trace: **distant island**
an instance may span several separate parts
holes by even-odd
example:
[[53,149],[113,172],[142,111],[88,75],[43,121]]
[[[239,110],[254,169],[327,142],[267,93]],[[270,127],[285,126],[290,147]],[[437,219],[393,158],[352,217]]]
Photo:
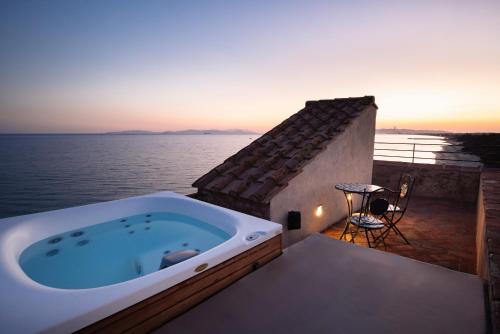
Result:
[[442,135],[449,134],[451,133],[446,131],[440,130],[421,130],[409,129],[389,128],[383,128],[379,129],[376,129],[376,133],[381,134],[400,134],[421,135]]
[[159,132],[139,130],[132,130],[112,132],[102,133],[105,135],[255,135],[258,133],[247,130],[237,129],[221,130],[213,129],[201,130],[187,129],[189,130],[171,131],[163,131]]

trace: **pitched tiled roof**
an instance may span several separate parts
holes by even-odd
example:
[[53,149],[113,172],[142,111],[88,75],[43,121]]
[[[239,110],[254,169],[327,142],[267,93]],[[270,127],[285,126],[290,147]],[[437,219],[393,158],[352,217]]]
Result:
[[362,112],[370,106],[376,107],[373,96],[351,98],[341,98],[330,100],[307,101],[304,108],[247,146],[193,183],[193,187],[203,190],[239,197],[259,202],[268,203],[273,196],[286,186],[290,180],[301,172],[303,167],[325,148],[336,135],[340,133]]

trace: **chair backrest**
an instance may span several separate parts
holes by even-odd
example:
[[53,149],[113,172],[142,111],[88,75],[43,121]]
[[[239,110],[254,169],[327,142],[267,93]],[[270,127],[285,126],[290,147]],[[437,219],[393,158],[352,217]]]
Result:
[[409,174],[401,174],[399,181],[399,193],[394,205],[397,206],[401,209],[400,212],[403,216],[407,208],[413,192],[415,181],[415,177]]
[[402,174],[400,177],[399,183],[400,197],[403,198],[411,196],[412,191],[414,186],[415,179],[412,175],[408,174]]

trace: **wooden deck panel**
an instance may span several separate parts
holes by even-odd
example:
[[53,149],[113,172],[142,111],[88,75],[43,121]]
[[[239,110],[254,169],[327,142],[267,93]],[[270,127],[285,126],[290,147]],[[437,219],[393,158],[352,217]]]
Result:
[[146,333],[184,312],[207,298],[281,254],[281,234],[255,247],[193,277],[147,299],[80,330],[76,333]]

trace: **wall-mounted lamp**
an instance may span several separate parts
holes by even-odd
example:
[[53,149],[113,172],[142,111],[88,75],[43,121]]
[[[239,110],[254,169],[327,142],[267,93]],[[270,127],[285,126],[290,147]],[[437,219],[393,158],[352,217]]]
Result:
[[318,217],[322,216],[323,212],[323,207],[322,205],[318,205],[315,210],[315,216]]

